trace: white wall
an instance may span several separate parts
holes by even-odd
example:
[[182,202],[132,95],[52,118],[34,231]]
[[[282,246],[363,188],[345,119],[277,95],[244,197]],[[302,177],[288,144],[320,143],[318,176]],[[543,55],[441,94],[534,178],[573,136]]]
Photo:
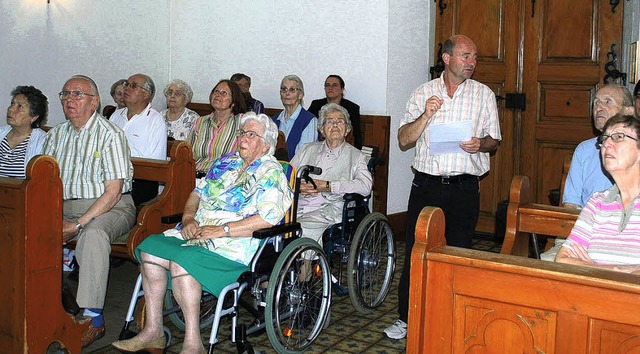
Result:
[[[108,93],[111,82],[138,72],[148,73],[154,80],[160,91],[170,79],[179,78],[189,81],[194,90],[194,101],[206,102],[211,89],[218,80],[242,71],[252,77],[252,94],[268,107],[281,107],[278,91],[281,78],[288,74],[298,74],[305,83],[305,107],[314,99],[324,96],[323,83],[327,74],[339,74],[346,80],[346,97],[358,103],[365,114],[386,114],[392,117],[388,214],[405,211],[412,175],[410,169],[413,151],[400,152],[396,135],[398,123],[410,92],[427,79],[433,39],[432,0],[393,1],[385,0],[329,0],[322,2],[298,2],[289,0],[237,1],[183,0],[90,1],[85,0],[45,0],[0,0],[0,48],[4,48],[0,60],[0,82],[8,105],[10,89],[18,85],[35,85],[50,98],[49,126],[64,121],[57,95],[65,80],[73,74],[82,73],[94,78],[99,86],[103,105],[112,103]],[[153,103],[156,108],[164,107],[164,97],[159,93]]]

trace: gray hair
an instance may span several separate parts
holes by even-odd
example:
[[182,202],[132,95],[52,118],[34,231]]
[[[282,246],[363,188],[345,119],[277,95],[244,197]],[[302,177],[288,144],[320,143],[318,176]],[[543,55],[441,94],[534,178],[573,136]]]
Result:
[[187,99],[187,103],[191,102],[193,96],[193,92],[189,84],[186,82],[182,80],[178,79],[171,80],[165,87],[162,93],[166,96],[168,90],[171,85],[176,85],[180,91],[182,91],[185,95]]
[[145,78],[144,87],[150,94],[149,103],[153,100],[156,90],[155,84],[151,77],[145,74],[137,74],[142,76]]
[[337,112],[343,115],[346,125],[348,132],[352,130],[352,125],[348,111],[343,107],[335,103],[328,103],[321,107],[319,112],[318,123],[318,130],[323,134],[323,128],[325,119],[328,114],[333,112]]
[[120,79],[112,84],[110,90],[110,95],[112,96],[114,95],[116,90],[118,86],[123,85],[127,82],[127,79]]
[[98,97],[98,99],[100,98],[99,91],[97,86],[94,80],[89,77],[85,75],[82,75],[78,74],[72,76],[67,80],[63,86],[67,84],[70,81],[74,79],[79,79],[87,81],[90,85],[92,90],[92,94]]
[[273,155],[275,151],[277,143],[278,133],[278,129],[276,125],[272,119],[268,116],[264,114],[257,114],[251,111],[242,115],[239,123],[242,128],[248,120],[253,120],[262,125],[264,129],[263,137],[265,144],[269,146],[268,154]]
[[302,80],[296,75],[287,75],[281,80],[281,84],[285,81],[292,81],[296,82],[297,86],[297,87],[304,95],[304,86]]
[[249,86],[251,86],[251,79],[248,75],[241,73],[234,73],[230,78],[230,80],[235,82],[245,79],[248,81]]
[[623,107],[629,107],[633,106],[634,99],[631,93],[626,86],[621,85],[616,83],[612,84],[608,84],[603,87],[603,88],[608,87],[615,89],[618,91],[619,98],[621,99],[621,103]]

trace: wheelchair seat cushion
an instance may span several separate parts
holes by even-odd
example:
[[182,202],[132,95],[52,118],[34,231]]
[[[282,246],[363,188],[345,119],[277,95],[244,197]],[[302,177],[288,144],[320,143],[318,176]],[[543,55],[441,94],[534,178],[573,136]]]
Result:
[[164,234],[156,234],[148,237],[136,248],[136,258],[140,261],[140,252],[143,251],[149,254],[172,261],[180,265],[192,276],[201,283],[204,290],[218,297],[222,289],[228,285],[237,281],[241,274],[250,268],[246,265],[233,261],[210,251],[203,247],[189,246],[186,247],[182,246],[186,241],[173,237],[165,237]]

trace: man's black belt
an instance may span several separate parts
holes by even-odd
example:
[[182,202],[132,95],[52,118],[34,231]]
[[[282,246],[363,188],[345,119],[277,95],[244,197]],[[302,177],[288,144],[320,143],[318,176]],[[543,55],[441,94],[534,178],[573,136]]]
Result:
[[[63,201],[73,201],[82,199],[86,199],[84,198],[70,198]],[[126,192],[120,194],[122,195],[130,195],[131,193],[131,191]]]
[[204,171],[196,171],[196,177],[197,179],[204,178],[206,176],[206,172]]
[[479,178],[477,176],[468,174],[464,174],[452,176],[441,176],[433,175],[417,172],[419,174],[423,176],[428,179],[439,182],[442,184],[459,184],[465,181],[475,179],[477,180]]

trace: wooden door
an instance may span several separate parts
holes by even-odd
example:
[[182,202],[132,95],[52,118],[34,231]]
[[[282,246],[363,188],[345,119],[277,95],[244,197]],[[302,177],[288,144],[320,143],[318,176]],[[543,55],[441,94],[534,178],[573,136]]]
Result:
[[465,34],[475,42],[478,48],[478,62],[473,79],[485,83],[500,97],[505,97],[507,93],[523,93],[526,97],[526,109],[506,109],[504,99],[497,100],[502,137],[500,145],[491,159],[491,171],[481,181],[480,216],[477,231],[494,233],[495,227],[495,212],[498,202],[507,199],[510,182],[515,173],[527,175],[531,180],[535,202],[547,203],[549,190],[560,186],[563,160],[566,153],[571,152],[579,142],[593,136],[591,121],[591,102],[596,89],[603,84],[606,66],[613,56],[607,54],[613,45],[619,55],[622,36],[622,1],[615,7],[607,1],[589,0],[566,1],[562,0],[436,0],[436,54],[443,42],[453,34]]

